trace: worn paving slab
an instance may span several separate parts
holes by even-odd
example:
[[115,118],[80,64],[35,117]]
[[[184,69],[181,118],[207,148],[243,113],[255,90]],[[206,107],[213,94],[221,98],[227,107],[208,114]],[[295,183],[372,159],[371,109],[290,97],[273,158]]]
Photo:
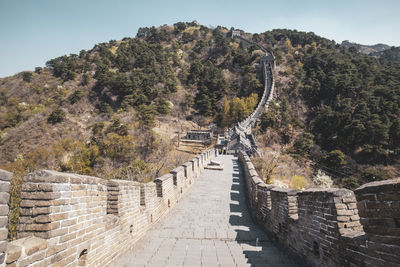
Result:
[[[146,236],[136,244],[132,251],[128,252],[116,261],[112,266],[120,267],[153,266],[194,266],[230,266],[299,266],[288,257],[285,252],[274,246],[262,229],[253,222],[247,209],[241,169],[235,156],[228,155],[220,155],[217,160],[223,163],[224,171],[205,170],[192,187],[165,219],[148,232]],[[256,247],[256,238],[260,240]]]

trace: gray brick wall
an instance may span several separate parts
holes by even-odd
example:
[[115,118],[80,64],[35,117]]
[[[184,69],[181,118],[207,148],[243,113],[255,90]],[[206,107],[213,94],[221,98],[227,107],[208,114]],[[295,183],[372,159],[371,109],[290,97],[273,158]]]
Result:
[[261,181],[255,172],[254,167],[249,158],[244,152],[240,151],[238,155],[240,163],[243,169],[246,182],[249,206],[254,217],[274,239],[278,241],[291,252],[311,266],[400,266],[400,178],[379,182],[369,183],[353,191],[345,189],[310,189],[300,192],[290,189],[276,188]]
[[0,170],[0,266],[5,263],[5,259],[8,241],[7,240],[8,231],[7,228],[8,221],[9,205],[8,207],[9,201],[9,197],[10,182],[13,178],[13,174],[4,170]]
[[169,212],[187,190],[203,169],[205,164],[215,155],[215,150],[211,149],[167,174],[147,184],[122,180],[106,180],[94,177],[50,171],[39,171],[25,175],[21,195],[21,210],[19,223],[17,229],[18,240],[7,242],[7,234],[9,187],[12,174],[0,169],[0,238],[0,266],[76,266],[107,266],[117,257],[128,250],[157,222]]

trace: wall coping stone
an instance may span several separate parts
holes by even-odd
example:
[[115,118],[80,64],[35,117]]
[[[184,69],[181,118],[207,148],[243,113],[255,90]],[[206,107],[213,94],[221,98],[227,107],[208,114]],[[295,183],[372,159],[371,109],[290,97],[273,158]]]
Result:
[[271,188],[272,193],[273,192],[281,193],[285,193],[289,196],[296,195],[301,191],[298,190],[286,188],[276,187],[275,187]]
[[345,196],[352,193],[352,191],[344,188],[311,188],[301,191],[299,191],[299,195],[304,195],[321,194],[326,195],[326,194],[334,196]]
[[179,166],[170,171],[171,174],[176,174],[180,172],[183,172],[184,171],[184,167],[183,166]]
[[11,181],[13,177],[13,173],[0,169],[0,180],[5,181]]
[[8,245],[7,250],[7,264],[11,263],[18,260],[21,256],[29,256],[39,251],[44,250],[46,249],[48,245],[46,240],[41,238],[35,237],[24,237],[26,238],[21,238],[13,241]]
[[186,162],[182,164],[182,166],[187,167],[188,167],[192,166],[193,162],[189,161],[191,162]]
[[82,184],[90,184],[99,185],[97,184],[107,185],[108,180],[103,179],[96,177],[81,175],[70,173],[63,173],[55,171],[49,170],[40,170],[28,174],[24,176],[24,182],[42,183],[59,183]]
[[256,176],[252,176],[252,181],[254,185],[258,185],[264,183],[259,177],[258,175],[254,175]]
[[160,177],[159,177],[153,181],[156,183],[161,183],[166,181],[170,179],[172,180],[173,179],[173,175],[170,173],[164,175]]
[[270,190],[275,187],[275,185],[269,184],[267,184],[263,181],[260,182],[262,183],[258,183],[257,186],[258,187],[262,190]]
[[141,183],[136,181],[122,180],[112,179],[114,180],[109,180],[108,184],[106,185],[111,186],[115,186],[117,187],[121,185],[124,186],[139,186],[143,184]]
[[354,191],[356,194],[367,193],[375,193],[379,187],[379,191],[391,190],[395,190],[400,192],[400,177],[397,178],[388,180],[387,180],[372,182],[363,185],[358,188]]

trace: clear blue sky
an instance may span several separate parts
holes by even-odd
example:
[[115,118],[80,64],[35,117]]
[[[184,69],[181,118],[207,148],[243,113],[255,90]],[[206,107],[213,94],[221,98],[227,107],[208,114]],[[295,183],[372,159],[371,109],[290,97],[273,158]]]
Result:
[[179,21],[197,21],[206,26],[215,25],[238,28],[254,33],[279,28],[287,28],[314,32],[324,37],[340,42],[345,39],[365,44],[385,43],[391,45],[400,46],[400,0],[273,0],[232,0],[226,1],[214,0],[51,0],[0,0],[0,77],[11,75],[24,70],[33,70],[35,66],[44,66],[46,61],[52,58],[66,54],[77,53],[82,49],[91,49],[95,43],[117,40],[127,36],[134,37],[139,27],[172,24]]

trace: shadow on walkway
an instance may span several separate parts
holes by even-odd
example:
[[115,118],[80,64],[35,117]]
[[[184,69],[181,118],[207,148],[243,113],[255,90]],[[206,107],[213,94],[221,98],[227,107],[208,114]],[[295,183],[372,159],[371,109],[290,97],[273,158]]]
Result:
[[246,201],[246,194],[242,170],[241,169],[237,159],[232,159],[235,173],[234,172],[232,179],[233,183],[231,187],[231,202],[235,202],[230,204],[230,217],[229,222],[236,231],[236,242],[241,245],[248,263],[255,267],[262,266],[273,266],[277,265],[282,266],[303,266],[299,264],[295,264],[293,260],[289,258],[288,253],[278,248],[269,238],[264,230],[252,220]]

